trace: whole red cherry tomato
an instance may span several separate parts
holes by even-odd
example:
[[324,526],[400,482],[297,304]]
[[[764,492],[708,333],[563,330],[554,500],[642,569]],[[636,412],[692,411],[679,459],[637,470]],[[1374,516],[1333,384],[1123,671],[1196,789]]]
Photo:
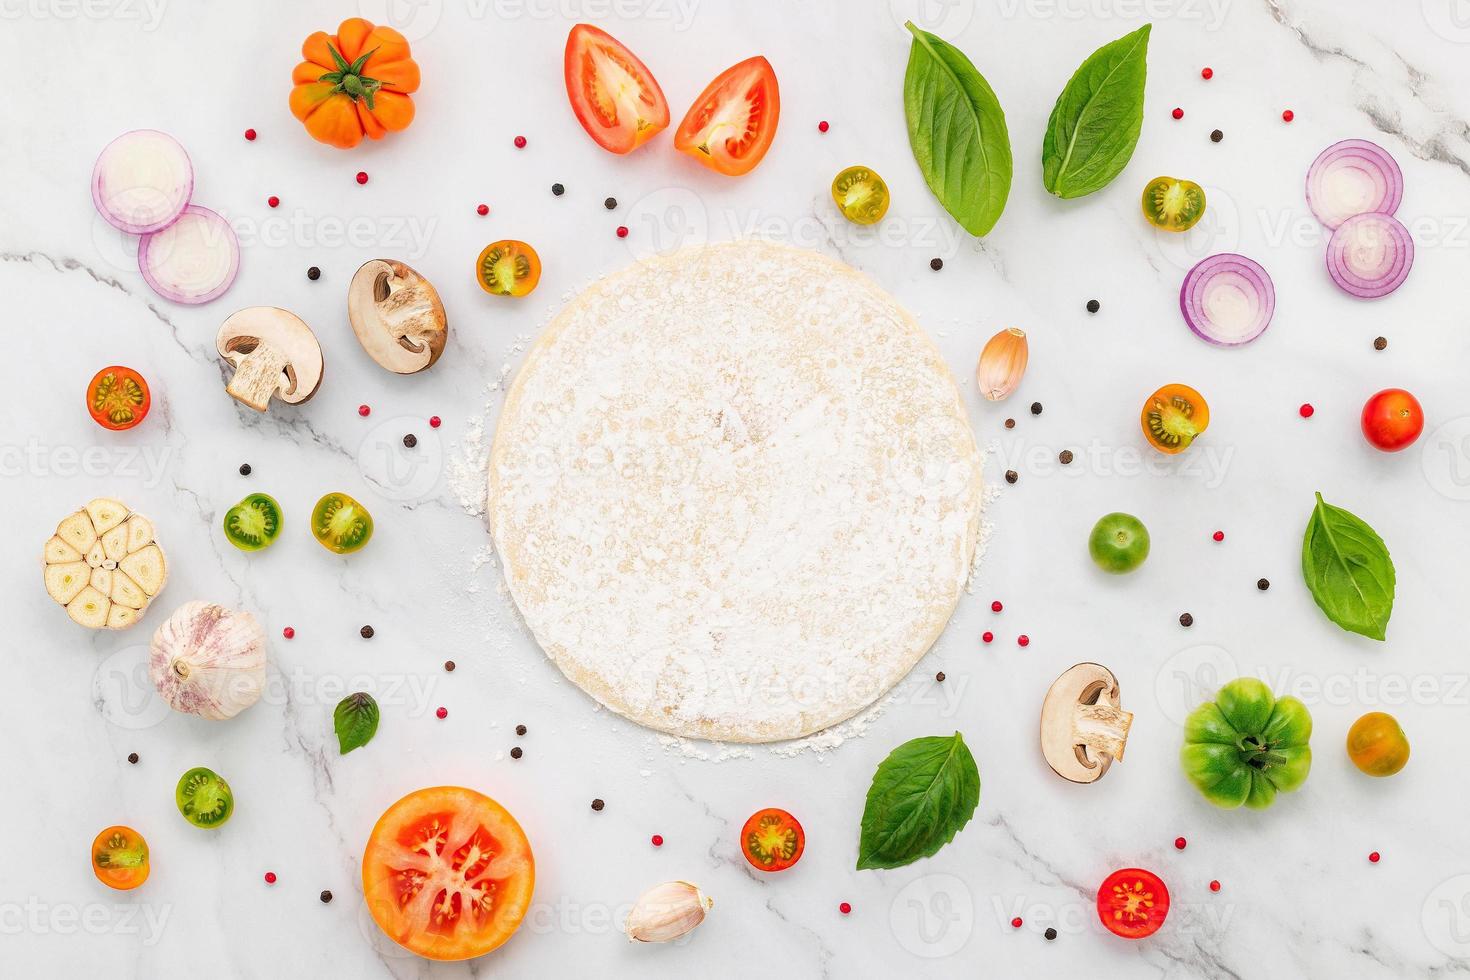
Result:
[[1378,392],[1367,401],[1361,413],[1361,427],[1366,440],[1376,448],[1385,452],[1401,451],[1414,443],[1424,429],[1424,413],[1418,400],[1405,389],[1391,388]]

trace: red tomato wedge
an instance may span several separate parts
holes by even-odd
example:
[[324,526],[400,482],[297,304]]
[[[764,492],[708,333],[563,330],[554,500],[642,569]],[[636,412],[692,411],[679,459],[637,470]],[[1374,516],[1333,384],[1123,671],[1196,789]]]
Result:
[[1107,877],[1099,888],[1096,901],[1099,916],[1104,926],[1115,935],[1128,939],[1140,939],[1152,935],[1162,926],[1168,913],[1170,901],[1168,890],[1158,876],[1144,869],[1130,868],[1116,871]]
[[732,176],[742,175],[754,169],[770,147],[776,133],[780,110],[779,88],[773,68],[763,56],[756,56],[734,65],[711,82],[691,106],[676,131],[675,146],[717,172]]
[[429,959],[451,961],[478,957],[499,947],[517,930],[529,907],[534,886],[534,860],[528,840],[513,816],[494,800],[474,790],[458,787],[437,787],[418,790],[394,803],[379,819],[372,832],[362,862],[364,896],[372,918],[389,937],[408,950]]
[[598,145],[611,152],[621,154],[629,153],[667,127],[670,121],[668,104],[657,81],[641,60],[619,41],[600,29],[587,24],[576,24],[568,34],[564,58],[565,83],[572,107],[578,121]]

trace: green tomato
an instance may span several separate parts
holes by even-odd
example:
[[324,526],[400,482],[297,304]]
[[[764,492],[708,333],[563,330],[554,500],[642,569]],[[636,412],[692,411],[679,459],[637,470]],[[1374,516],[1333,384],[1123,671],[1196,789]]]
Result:
[[224,532],[228,540],[236,547],[244,551],[255,551],[263,549],[275,541],[282,527],[282,517],[280,505],[270,495],[254,492],[226,511],[223,522]]
[[1129,514],[1114,512],[1101,517],[1094,526],[1089,539],[1089,551],[1094,562],[1103,570],[1115,574],[1130,572],[1143,563],[1150,551],[1150,538],[1146,527],[1135,517]]
[[1308,710],[1296,697],[1275,698],[1264,681],[1244,676],[1225,684],[1216,695],[1216,701],[1200,704],[1186,719],[1184,743],[1180,755],[1182,769],[1194,785],[1212,804],[1231,809],[1244,805],[1258,810],[1271,806],[1277,793],[1296,790],[1307,778],[1311,763],[1310,737],[1313,725]]
[[209,768],[197,767],[186,772],[180,779],[176,788],[176,804],[181,814],[194,826],[208,829],[218,827],[229,819],[233,811],[233,794],[227,782]]
[[343,493],[329,493],[320,498],[312,513],[312,530],[316,539],[328,550],[338,554],[344,554],[356,551],[366,545],[373,533],[372,517],[365,507],[351,497]]

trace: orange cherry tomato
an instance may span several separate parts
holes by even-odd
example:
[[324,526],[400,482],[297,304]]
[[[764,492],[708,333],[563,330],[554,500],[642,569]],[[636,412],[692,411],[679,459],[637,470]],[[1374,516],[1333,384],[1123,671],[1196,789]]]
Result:
[[801,825],[791,813],[777,808],[767,808],[759,811],[749,817],[741,829],[741,848],[748,862],[758,870],[772,872],[786,870],[798,862],[804,850],[804,832]]
[[148,846],[142,835],[129,827],[118,825],[106,828],[97,835],[92,844],[92,866],[97,879],[112,888],[120,890],[136,889],[146,881],[150,874]]
[[641,60],[615,38],[595,26],[577,23],[568,34],[564,57],[564,72],[567,91],[576,118],[597,144],[613,153],[625,154],[638,147],[669,125],[670,117],[668,104],[657,81]]
[[472,789],[446,786],[422,789],[401,798],[384,813],[373,829],[362,859],[363,890],[368,909],[376,924],[395,942],[414,953],[433,960],[458,961],[482,955],[499,947],[517,930],[529,908],[534,887],[535,867],[530,844],[515,818],[494,800]]
[[732,66],[710,83],[688,110],[675,135],[675,147],[719,173],[732,176],[742,175],[754,169],[768,150],[775,136],[780,112],[779,88],[773,68],[764,57],[756,56]]
[[479,255],[476,265],[477,280],[483,290],[491,294],[518,297],[528,295],[538,284],[541,271],[539,256],[533,248],[524,242],[513,240],[502,240],[486,246]]
[[302,45],[302,61],[293,69],[289,108],[314,139],[343,149],[357,146],[365,136],[376,141],[391,132],[407,129],[415,115],[411,95],[420,85],[420,69],[412,57],[409,43],[397,30],[352,17],[340,23],[336,36],[317,30]]
[[1170,902],[1168,890],[1158,876],[1144,869],[1130,868],[1116,871],[1107,877],[1098,890],[1096,901],[1099,916],[1104,926],[1115,935],[1128,939],[1140,939],[1152,935],[1162,926],[1168,913]]
[[120,366],[110,366],[101,370],[92,378],[87,391],[87,408],[93,420],[106,429],[117,431],[129,429],[142,422],[151,407],[151,395],[145,379],[133,369]]
[[1141,414],[1141,426],[1149,443],[1164,454],[1177,454],[1187,448],[1207,428],[1209,421],[1208,405],[1201,394],[1191,387],[1177,383],[1163,386],[1151,395],[1143,407]]
[[1404,389],[1392,388],[1378,392],[1366,402],[1361,414],[1360,422],[1364,436],[1371,445],[1384,452],[1398,452],[1413,444],[1423,431],[1425,422],[1423,410],[1416,397]]
[[1393,716],[1383,712],[1370,712],[1360,717],[1350,728],[1346,744],[1350,759],[1365,774],[1376,777],[1392,776],[1403,769],[1409,759],[1410,747],[1406,735]]

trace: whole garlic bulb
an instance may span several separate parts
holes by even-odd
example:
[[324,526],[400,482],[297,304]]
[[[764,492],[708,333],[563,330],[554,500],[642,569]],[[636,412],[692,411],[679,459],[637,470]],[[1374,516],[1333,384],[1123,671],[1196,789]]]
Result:
[[176,710],[217,721],[231,718],[260,699],[264,685],[266,660],[264,631],[249,612],[231,610],[215,603],[191,601],[178,608],[156,631],[150,644],[149,673],[163,700]]
[[629,914],[625,926],[625,931],[631,941],[648,942],[667,942],[684,936],[700,924],[713,906],[713,901],[702,893],[697,886],[683,881],[671,881],[654,886],[640,897]]

